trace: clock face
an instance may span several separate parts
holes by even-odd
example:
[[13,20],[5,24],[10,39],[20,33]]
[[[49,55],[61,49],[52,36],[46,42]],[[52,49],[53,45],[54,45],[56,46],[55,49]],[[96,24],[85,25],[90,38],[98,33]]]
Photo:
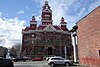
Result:
[[46,9],[48,9],[48,6],[46,6]]

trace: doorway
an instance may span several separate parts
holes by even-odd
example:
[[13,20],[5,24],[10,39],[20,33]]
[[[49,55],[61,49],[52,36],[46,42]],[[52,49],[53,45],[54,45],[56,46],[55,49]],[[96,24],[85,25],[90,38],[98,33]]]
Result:
[[52,55],[52,47],[48,47],[48,55]]

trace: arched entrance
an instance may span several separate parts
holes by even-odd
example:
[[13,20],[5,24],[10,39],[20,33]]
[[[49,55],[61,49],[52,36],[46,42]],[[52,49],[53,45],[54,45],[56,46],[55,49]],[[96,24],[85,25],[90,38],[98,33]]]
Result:
[[47,46],[49,47],[45,47],[46,53],[44,54],[49,55],[54,55],[54,53],[55,47],[51,46]]
[[52,51],[53,51],[52,47],[48,47],[47,52],[48,50],[48,55],[52,55],[53,54]]

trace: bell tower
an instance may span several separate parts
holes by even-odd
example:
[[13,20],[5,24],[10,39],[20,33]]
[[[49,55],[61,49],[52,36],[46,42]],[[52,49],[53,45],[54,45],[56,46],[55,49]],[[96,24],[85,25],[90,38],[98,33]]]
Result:
[[65,21],[63,17],[61,19],[60,26],[62,30],[68,30],[66,27],[67,23]]
[[36,21],[34,16],[32,16],[32,20],[30,22],[30,29],[31,29],[35,30],[37,25],[37,21]]
[[42,19],[41,18],[42,25],[47,25],[51,24],[52,26],[52,9],[51,11],[49,4],[48,6],[48,1],[45,1],[45,3],[43,7],[42,8],[42,17],[41,15]]

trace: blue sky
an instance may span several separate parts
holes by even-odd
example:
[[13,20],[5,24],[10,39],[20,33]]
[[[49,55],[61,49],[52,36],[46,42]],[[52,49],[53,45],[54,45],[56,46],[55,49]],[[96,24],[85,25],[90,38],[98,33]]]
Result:
[[[29,26],[29,22],[31,19],[33,14],[34,16],[35,14],[36,19],[38,23],[38,25],[40,24],[41,20],[40,21],[41,15],[41,10],[45,0],[0,0],[0,41],[1,41],[0,45],[3,46],[1,45],[8,47],[10,47],[16,43],[21,43],[21,39],[22,35],[21,32],[22,28],[25,28],[25,26]],[[53,15],[53,23],[54,25],[58,25],[62,16],[64,17],[67,23],[68,30],[69,29],[71,29],[73,25],[83,17],[96,8],[96,7],[100,5],[100,0],[48,0],[49,4],[50,5],[53,12],[52,11]]]

